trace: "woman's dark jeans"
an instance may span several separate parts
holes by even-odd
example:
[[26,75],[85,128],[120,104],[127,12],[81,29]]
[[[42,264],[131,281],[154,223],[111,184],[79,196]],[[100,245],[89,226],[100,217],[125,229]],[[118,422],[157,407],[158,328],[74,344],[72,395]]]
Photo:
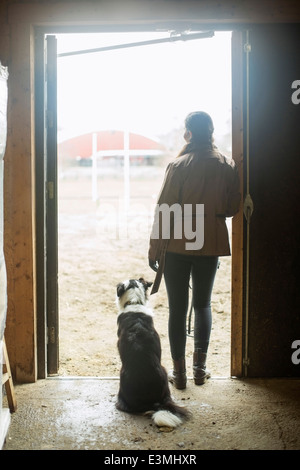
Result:
[[212,323],[211,302],[211,297],[216,273],[218,266],[218,256],[210,256],[182,255],[181,254],[166,252],[164,275],[169,304],[169,322],[168,326],[170,346],[172,359],[176,360],[185,357],[186,337],[186,328],[189,299],[190,277],[192,284],[192,297],[194,312],[194,346],[195,350],[199,348],[206,354],[208,348],[210,337]]

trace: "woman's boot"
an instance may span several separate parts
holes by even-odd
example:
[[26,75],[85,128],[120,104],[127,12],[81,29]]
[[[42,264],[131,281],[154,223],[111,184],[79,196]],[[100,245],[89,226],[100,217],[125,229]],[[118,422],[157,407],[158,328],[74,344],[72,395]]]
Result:
[[173,384],[177,389],[185,389],[186,387],[187,378],[186,375],[185,358],[182,358],[177,360],[173,360],[173,370],[169,372],[168,376],[169,382]]
[[201,385],[205,383],[207,379],[211,377],[210,371],[206,370],[206,361],[207,355],[206,353],[202,353],[202,349],[196,349],[193,355],[193,373],[194,381],[196,385]]

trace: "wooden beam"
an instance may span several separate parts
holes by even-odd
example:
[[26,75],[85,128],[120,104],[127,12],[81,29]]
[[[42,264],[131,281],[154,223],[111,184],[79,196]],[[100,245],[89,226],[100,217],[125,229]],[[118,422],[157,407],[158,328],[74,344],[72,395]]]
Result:
[[2,385],[5,385],[5,387],[7,398],[8,403],[11,413],[15,412],[17,409],[17,403],[12,376],[11,373],[10,364],[8,355],[7,351],[5,337],[2,342],[3,344],[3,366]]
[[12,374],[16,382],[32,382],[36,380],[36,342],[35,319],[35,263],[34,254],[35,250],[34,229],[34,189],[33,166],[34,156],[32,135],[34,130],[33,119],[32,92],[33,88],[30,57],[31,57],[31,30],[30,25],[23,23],[11,24],[11,55],[8,84],[9,93],[8,106],[8,121],[7,144],[5,156],[4,201],[4,247],[7,270],[7,288],[8,304],[6,330],[5,335],[10,358]]
[[84,24],[88,25],[100,23],[129,23],[134,24],[149,21],[154,21],[158,23],[171,22],[200,22],[204,24],[211,23],[229,23],[233,24],[248,23],[300,22],[299,3],[293,0],[263,0],[255,3],[251,0],[240,1],[220,0],[212,0],[208,2],[200,2],[196,0],[187,0],[183,2],[164,0],[103,0],[98,2],[87,1],[83,2],[39,2],[31,3],[26,1],[21,4],[13,4],[9,6],[9,21],[19,21],[39,25],[65,25]]

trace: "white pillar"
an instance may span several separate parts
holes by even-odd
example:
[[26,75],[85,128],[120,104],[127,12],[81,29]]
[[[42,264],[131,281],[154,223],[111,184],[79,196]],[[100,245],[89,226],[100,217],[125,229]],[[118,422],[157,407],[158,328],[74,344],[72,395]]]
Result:
[[129,132],[128,130],[124,130],[124,205],[125,215],[128,212],[130,203],[130,164],[129,137]]
[[93,133],[92,136],[92,200],[97,202],[98,198],[98,194],[97,173],[97,133]]

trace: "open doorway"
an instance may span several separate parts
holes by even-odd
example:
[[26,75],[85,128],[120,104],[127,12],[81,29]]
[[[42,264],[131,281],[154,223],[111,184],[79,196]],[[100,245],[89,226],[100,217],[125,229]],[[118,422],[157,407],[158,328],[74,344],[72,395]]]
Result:
[[[58,58],[58,277],[59,299],[59,375],[84,376],[118,376],[120,364],[116,346],[116,311],[115,304],[116,284],[123,279],[143,276],[150,281],[154,276],[147,263],[148,242],[154,207],[167,163],[176,156],[183,143],[183,124],[185,116],[191,111],[202,109],[211,114],[215,127],[215,143],[223,153],[231,157],[231,32],[217,32],[213,38],[192,41],[132,48],[100,53]],[[231,257],[222,257],[217,275],[212,299],[213,323],[208,363],[213,376],[230,376],[231,284]],[[136,42],[169,35],[154,33],[96,34],[57,35],[59,52],[94,48],[112,44]],[[171,367],[167,329],[168,308],[164,282],[159,292],[150,299],[155,315],[155,325],[161,337],[162,349],[162,361],[166,368]],[[126,133],[129,137],[129,172],[125,172],[123,153],[118,151]],[[187,340],[187,361],[192,363],[193,337]],[[91,157],[93,148],[99,153],[93,164]]]

